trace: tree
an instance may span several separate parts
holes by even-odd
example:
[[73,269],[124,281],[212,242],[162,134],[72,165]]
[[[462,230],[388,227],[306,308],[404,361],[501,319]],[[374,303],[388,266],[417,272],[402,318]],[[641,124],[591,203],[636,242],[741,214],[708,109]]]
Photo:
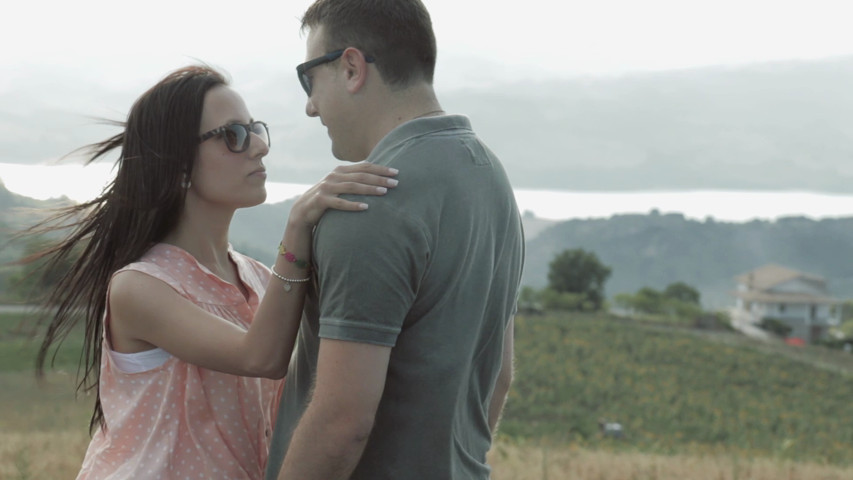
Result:
[[611,273],[611,268],[603,264],[593,252],[589,252],[582,249],[570,249],[557,254],[549,265],[548,281],[550,290],[561,293],[583,294],[592,310],[600,310],[604,301],[604,285]]
[[620,307],[640,314],[661,315],[684,319],[693,319],[701,315],[702,311],[699,301],[699,293],[693,288],[681,281],[668,286],[663,293],[650,287],[643,287],[634,294],[623,293],[616,296],[614,300]]
[[681,281],[670,284],[666,287],[663,293],[665,297],[687,303],[698,305],[700,305],[700,294],[697,289]]
[[639,312],[651,314],[661,314],[666,312],[666,298],[661,292],[649,287],[643,287],[637,291],[634,297],[634,308]]

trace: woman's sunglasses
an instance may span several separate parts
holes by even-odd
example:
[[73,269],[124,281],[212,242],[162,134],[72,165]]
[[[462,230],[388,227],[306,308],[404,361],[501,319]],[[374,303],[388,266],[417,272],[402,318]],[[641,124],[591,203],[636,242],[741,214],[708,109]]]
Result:
[[221,134],[225,141],[227,147],[231,152],[238,153],[246,151],[250,144],[250,134],[253,133],[260,137],[269,148],[270,140],[267,124],[261,121],[255,121],[248,124],[235,123],[222,126],[209,131],[203,134],[199,138],[199,143],[203,142],[217,135]]

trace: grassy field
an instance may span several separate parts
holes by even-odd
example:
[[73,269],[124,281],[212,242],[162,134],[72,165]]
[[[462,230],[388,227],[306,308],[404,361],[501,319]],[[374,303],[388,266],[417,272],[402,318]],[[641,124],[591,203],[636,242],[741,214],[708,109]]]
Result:
[[[556,442],[658,453],[735,453],[739,455],[849,465],[853,461],[853,365],[853,356],[842,352],[777,345],[773,347],[746,341],[732,333],[703,333],[687,329],[654,327],[600,316],[545,316],[518,319],[517,326],[517,378],[510,396],[502,431],[512,437],[551,439]],[[597,422],[601,418],[623,424],[625,435],[619,442],[601,437]]]
[[[634,324],[604,317],[555,315],[517,319],[517,375],[496,446],[490,454],[494,480],[559,479],[617,480],[853,480],[853,401],[853,357],[841,353],[755,343],[736,336]],[[0,479],[62,479],[75,477],[87,444],[91,399],[74,395],[75,360],[80,337],[72,337],[60,351],[56,367],[40,385],[34,379],[32,365],[36,346],[27,340],[21,316],[0,316],[0,417]],[[607,439],[598,434],[598,418],[621,422],[625,429],[624,439]]]

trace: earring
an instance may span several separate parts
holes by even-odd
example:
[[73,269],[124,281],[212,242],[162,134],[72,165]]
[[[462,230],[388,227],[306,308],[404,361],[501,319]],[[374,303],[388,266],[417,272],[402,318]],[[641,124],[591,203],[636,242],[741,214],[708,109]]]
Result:
[[190,180],[186,177],[185,176],[181,184],[182,188],[187,189],[189,189],[191,186],[191,180]]

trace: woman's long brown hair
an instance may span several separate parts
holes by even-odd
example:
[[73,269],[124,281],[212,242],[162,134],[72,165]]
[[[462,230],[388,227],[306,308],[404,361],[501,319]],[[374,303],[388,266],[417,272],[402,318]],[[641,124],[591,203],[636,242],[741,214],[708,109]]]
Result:
[[77,390],[97,392],[94,410],[90,423],[90,432],[105,425],[98,388],[102,350],[103,320],[106,309],[108,285],[114,272],[137,259],[175,227],[184,204],[186,190],[182,184],[190,177],[197,152],[200,125],[205,95],[211,88],[229,83],[222,74],[206,66],[189,66],[171,73],[136,100],[125,122],[110,122],[125,128],[122,132],[106,140],[82,148],[89,152],[88,164],[119,148],[115,177],[94,200],[57,210],[46,220],[26,230],[23,235],[36,235],[58,231],[70,231],[62,240],[24,259],[24,263],[45,259],[42,275],[46,276],[73,262],[43,302],[47,327],[36,359],[37,375],[42,377],[52,345],[59,345],[78,322],[84,321],[84,345],[79,361]]

